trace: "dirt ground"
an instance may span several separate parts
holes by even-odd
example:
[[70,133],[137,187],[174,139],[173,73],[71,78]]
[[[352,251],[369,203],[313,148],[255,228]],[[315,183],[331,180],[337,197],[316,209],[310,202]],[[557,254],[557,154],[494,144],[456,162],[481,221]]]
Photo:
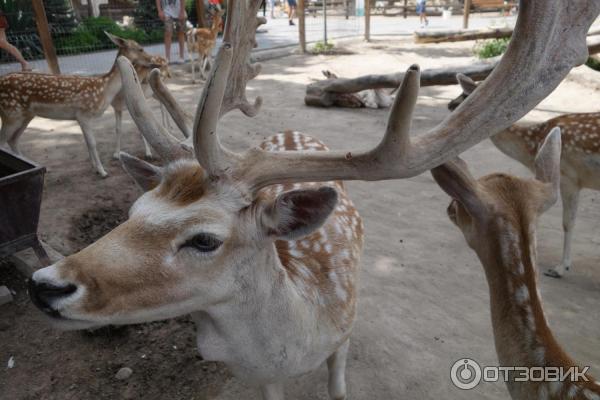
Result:
[[[483,384],[468,392],[453,387],[448,375],[455,360],[468,356],[487,366],[496,364],[484,271],[444,212],[449,201],[427,173],[409,180],[375,183],[349,182],[349,191],[366,224],[366,240],[360,284],[359,313],[351,344],[347,371],[348,391],[350,399],[508,399],[504,384]],[[16,292],[16,302],[0,307],[0,399],[256,399],[257,391],[234,378],[222,364],[205,362],[196,352],[193,326],[188,318],[88,332],[57,332],[48,327],[27,298],[23,279],[7,264],[0,265],[0,282]],[[225,144],[240,150],[286,128],[298,130],[319,137],[333,149],[362,148],[374,145],[383,133],[388,110],[350,110],[309,108],[303,105],[304,87],[325,68],[348,77],[369,73],[390,73],[418,63],[424,68],[472,62],[472,42],[440,45],[413,45],[409,40],[382,37],[369,44],[355,42],[343,44],[352,54],[332,56],[293,56],[264,62],[262,74],[249,85],[250,93],[264,96],[263,110],[254,120],[235,112],[225,117],[219,128]],[[114,145],[113,115],[109,111],[97,124],[98,149],[110,176],[101,180],[92,170],[78,125],[74,123],[36,119],[23,137],[23,154],[48,167],[40,229],[43,239],[66,255],[81,249],[125,219],[127,211],[139,192],[111,156]],[[560,281],[541,276],[540,285],[548,317],[557,337],[571,355],[600,378],[600,194],[587,191],[582,197],[573,248],[574,272]],[[598,111],[599,74],[581,66],[546,100],[524,120],[539,121],[567,112]],[[460,92],[457,86],[422,88],[413,126],[415,135],[432,127],[447,115],[446,103]],[[562,249],[561,206],[557,205],[539,222],[539,259],[542,269],[559,262]],[[530,173],[485,141],[463,155],[478,176],[496,170],[526,176]],[[325,367],[291,381],[286,389],[289,399],[327,399]],[[191,86],[188,74],[178,70],[169,85],[190,111],[199,97],[199,86]],[[143,157],[142,143],[131,120],[126,117],[124,150]],[[129,380],[117,381],[114,374],[124,365],[134,370]],[[16,364],[11,370],[6,367],[11,356]]]

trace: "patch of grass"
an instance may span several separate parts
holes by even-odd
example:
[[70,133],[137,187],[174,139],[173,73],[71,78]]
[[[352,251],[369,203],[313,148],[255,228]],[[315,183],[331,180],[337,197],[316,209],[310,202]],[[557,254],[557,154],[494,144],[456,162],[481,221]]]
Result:
[[476,43],[474,50],[475,55],[479,58],[482,59],[490,58],[498,56],[502,54],[506,51],[510,38],[502,38],[498,39],[494,39]]
[[311,50],[313,54],[325,54],[330,52],[334,49],[335,45],[331,42],[325,43],[321,41],[320,41],[316,43],[315,44]]
[[589,57],[585,64],[587,66],[592,69],[597,70],[595,71],[600,71],[600,60],[597,58],[595,58]]

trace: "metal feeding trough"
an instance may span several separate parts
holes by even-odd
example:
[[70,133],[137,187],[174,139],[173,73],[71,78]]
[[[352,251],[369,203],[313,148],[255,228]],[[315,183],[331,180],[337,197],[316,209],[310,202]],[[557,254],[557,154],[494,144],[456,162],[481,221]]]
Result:
[[6,257],[31,246],[43,266],[49,265],[50,261],[48,255],[39,242],[37,231],[42,197],[45,169],[46,168],[0,148],[0,257]]

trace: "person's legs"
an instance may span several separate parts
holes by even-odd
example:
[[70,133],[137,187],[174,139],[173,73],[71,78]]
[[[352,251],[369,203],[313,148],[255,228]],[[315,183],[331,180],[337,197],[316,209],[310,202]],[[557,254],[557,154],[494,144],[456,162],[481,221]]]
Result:
[[295,25],[293,21],[294,15],[296,8],[296,0],[288,0],[288,11],[289,25]]
[[29,64],[23,57],[19,50],[8,42],[4,28],[0,28],[0,48],[5,50],[10,54],[21,64],[22,70],[30,70]]
[[178,21],[177,32],[178,41],[179,49],[179,61],[182,62],[184,61],[185,38],[185,22]]
[[172,38],[173,30],[173,20],[169,17],[168,16],[165,20],[165,30],[164,37],[165,53],[167,61],[167,63],[170,63],[171,47]]

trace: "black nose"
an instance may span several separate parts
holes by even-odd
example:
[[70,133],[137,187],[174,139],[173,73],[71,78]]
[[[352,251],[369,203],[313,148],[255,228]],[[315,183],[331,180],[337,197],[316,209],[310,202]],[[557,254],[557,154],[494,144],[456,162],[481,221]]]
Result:
[[28,292],[33,303],[40,309],[47,314],[54,317],[60,317],[60,313],[50,305],[55,301],[70,295],[76,291],[77,287],[73,284],[69,284],[64,286],[57,286],[43,282],[39,283],[35,282],[33,279],[29,279],[28,286]]

